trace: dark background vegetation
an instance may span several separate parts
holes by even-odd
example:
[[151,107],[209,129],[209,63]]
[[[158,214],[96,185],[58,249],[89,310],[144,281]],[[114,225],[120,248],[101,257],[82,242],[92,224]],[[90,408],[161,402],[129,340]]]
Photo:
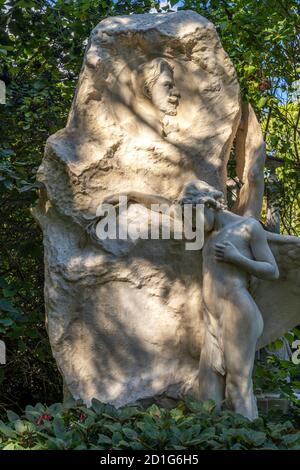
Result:
[[[147,12],[153,7],[162,12],[157,1],[63,0],[0,0],[0,79],[6,83],[7,103],[0,105],[0,235],[1,242],[0,261],[0,339],[4,339],[7,346],[7,365],[0,368],[0,411],[9,408],[17,409],[39,401],[49,404],[62,399],[61,380],[52,356],[44,325],[43,282],[43,258],[42,235],[29,210],[37,198],[36,171],[42,159],[44,145],[48,136],[64,126],[75,88],[89,34],[94,26],[106,16]],[[244,96],[253,104],[264,130],[267,146],[268,159],[277,162],[277,181],[273,188],[281,215],[282,232],[300,236],[299,207],[299,151],[299,111],[296,82],[299,78],[300,67],[296,60],[299,49],[299,0],[260,0],[212,1],[186,0],[179,3],[180,8],[193,9],[215,23],[224,45],[236,68]],[[285,388],[287,369],[292,369],[289,364],[281,365],[273,361],[269,366],[269,373],[258,370],[258,384],[262,385],[264,377],[277,388]],[[266,168],[266,181],[270,175]]]

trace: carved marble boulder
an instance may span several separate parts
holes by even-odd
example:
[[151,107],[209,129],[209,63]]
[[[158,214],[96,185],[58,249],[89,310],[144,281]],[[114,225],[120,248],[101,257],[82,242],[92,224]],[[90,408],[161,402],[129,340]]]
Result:
[[214,26],[204,18],[190,10],[176,13],[134,15],[104,19],[91,33],[71,110],[66,126],[48,139],[43,161],[37,176],[44,186],[35,215],[43,229],[45,253],[45,296],[48,331],[53,353],[68,390],[75,398],[81,398],[88,404],[93,397],[118,406],[163,393],[173,396],[195,391],[203,332],[201,313],[201,251],[186,251],[181,240],[138,240],[133,243],[120,241],[101,245],[86,237],[85,227],[93,219],[102,200],[111,194],[132,190],[153,194],[160,194],[170,199],[177,198],[185,183],[199,178],[221,190],[225,190],[227,160],[240,120],[241,111],[239,86],[232,63],[222,47]]

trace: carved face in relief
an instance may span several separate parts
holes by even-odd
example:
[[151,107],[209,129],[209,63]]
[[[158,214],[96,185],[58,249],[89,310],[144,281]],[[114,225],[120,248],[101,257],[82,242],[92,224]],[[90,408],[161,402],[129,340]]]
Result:
[[175,85],[173,70],[173,68],[164,58],[157,58],[149,62],[141,65],[138,69],[138,81],[144,95],[151,100],[155,107],[160,110],[163,114],[170,115],[176,115],[179,102],[180,95]]

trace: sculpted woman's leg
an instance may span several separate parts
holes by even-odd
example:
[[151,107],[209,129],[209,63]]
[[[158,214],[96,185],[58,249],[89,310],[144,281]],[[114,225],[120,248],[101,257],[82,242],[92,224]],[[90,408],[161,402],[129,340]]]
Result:
[[252,375],[256,346],[257,341],[262,332],[263,326],[263,321],[260,313],[255,303],[246,289],[237,291],[236,290],[235,297],[227,301],[225,307],[223,325],[224,351],[226,370],[226,388],[225,393],[226,397],[231,403],[235,411],[251,419],[257,418],[257,408],[252,385]]

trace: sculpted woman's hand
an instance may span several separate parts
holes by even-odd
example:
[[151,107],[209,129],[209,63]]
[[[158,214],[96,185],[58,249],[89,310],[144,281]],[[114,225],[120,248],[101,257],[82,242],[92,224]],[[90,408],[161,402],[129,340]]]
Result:
[[221,243],[216,243],[215,248],[215,258],[219,261],[233,263],[239,258],[240,254],[239,250],[230,242],[228,240],[227,242]]

